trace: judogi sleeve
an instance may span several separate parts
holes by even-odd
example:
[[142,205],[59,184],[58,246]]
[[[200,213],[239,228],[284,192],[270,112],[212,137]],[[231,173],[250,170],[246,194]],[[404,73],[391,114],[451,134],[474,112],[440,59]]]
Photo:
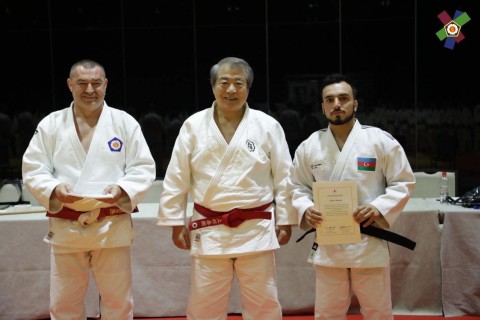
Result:
[[52,137],[57,133],[53,132],[56,130],[55,122],[59,119],[54,117],[48,116],[40,121],[24,154],[22,160],[22,178],[24,184],[32,194],[47,211],[50,211],[50,196],[54,189],[60,182],[53,176],[53,141]]
[[125,162],[125,175],[115,182],[128,194],[129,198],[115,204],[128,212],[132,212],[135,207],[139,204],[146,194],[154,181],[156,176],[155,162],[152,156],[149,148],[140,126],[138,122],[134,118],[125,113],[124,129],[128,131],[128,143]]
[[289,177],[288,188],[292,201],[292,205],[297,212],[297,221],[300,228],[306,230],[311,228],[303,220],[304,213],[309,207],[314,206],[313,196],[311,187],[314,181],[314,178],[306,154],[307,140],[300,144],[295,153]]
[[272,135],[273,139],[273,143],[270,154],[273,179],[275,203],[276,204],[275,211],[276,225],[297,225],[297,217],[291,203],[291,199],[287,189],[287,185],[288,177],[292,162],[284,132],[281,126],[277,123],[274,128],[274,131]]
[[382,145],[384,149],[385,165],[385,174],[386,184],[385,193],[379,196],[371,202],[383,215],[391,228],[393,224],[400,214],[408,201],[413,191],[415,184],[415,178],[407,157],[403,148],[390,134],[382,131],[384,135]]

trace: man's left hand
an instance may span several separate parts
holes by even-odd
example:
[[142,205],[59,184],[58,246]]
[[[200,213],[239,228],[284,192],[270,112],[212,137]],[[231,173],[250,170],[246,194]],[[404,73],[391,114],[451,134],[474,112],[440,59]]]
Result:
[[119,200],[125,193],[125,191],[119,186],[115,184],[111,184],[111,185],[106,186],[103,192],[105,194],[111,194],[113,198],[107,198],[98,199],[96,200],[101,201],[105,203],[114,204],[119,201]]
[[358,207],[353,213],[354,220],[365,227],[366,227],[372,224],[377,220],[383,218],[382,214],[379,212],[377,208],[372,205],[369,204],[369,205]]

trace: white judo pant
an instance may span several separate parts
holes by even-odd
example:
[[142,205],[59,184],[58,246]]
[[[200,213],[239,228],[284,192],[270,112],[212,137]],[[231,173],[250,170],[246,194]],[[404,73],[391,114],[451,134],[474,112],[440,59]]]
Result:
[[235,274],[237,278],[241,299],[243,320],[282,320],[282,312],[278,297],[276,275],[275,257],[273,250],[234,258],[210,258],[192,257],[191,292],[187,308],[187,320],[227,320],[229,298]]
[[50,296],[50,315],[52,320],[82,320],[86,319],[84,299],[89,285],[89,275],[91,270],[100,294],[100,310],[102,320],[133,320],[133,304],[130,247],[109,248],[83,252],[57,254],[51,253]]
[[364,320],[393,320],[393,316],[391,296],[390,266],[374,268],[342,268],[328,267],[316,265],[316,287],[315,310],[315,320],[346,320],[353,292],[358,299],[360,307],[360,312],[364,316]]

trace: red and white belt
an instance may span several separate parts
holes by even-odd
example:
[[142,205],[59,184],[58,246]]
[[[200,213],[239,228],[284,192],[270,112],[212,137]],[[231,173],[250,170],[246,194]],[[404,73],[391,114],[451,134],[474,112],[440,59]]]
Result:
[[[65,219],[70,220],[78,220],[79,216],[84,213],[88,212],[90,211],[78,211],[65,207],[64,207],[57,213],[53,213],[47,212],[46,216],[49,217]],[[107,207],[105,208],[100,208],[100,212],[97,220],[103,219],[104,217],[124,214],[128,213],[117,207]],[[138,208],[136,206],[133,212],[138,212]]]
[[246,220],[253,219],[271,219],[271,211],[264,211],[271,206],[271,202],[258,207],[245,209],[236,208],[227,212],[213,211],[194,202],[194,209],[207,218],[189,222],[188,229],[191,231],[197,229],[221,224],[230,227],[237,227]]

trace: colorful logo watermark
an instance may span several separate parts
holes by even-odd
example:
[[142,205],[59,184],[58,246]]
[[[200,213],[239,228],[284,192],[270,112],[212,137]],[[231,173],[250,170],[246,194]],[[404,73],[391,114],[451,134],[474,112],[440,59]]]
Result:
[[453,19],[450,17],[446,11],[442,12],[437,16],[444,25],[443,28],[436,32],[436,34],[440,41],[443,41],[445,39],[444,47],[453,50],[455,43],[461,42],[465,37],[461,31],[462,26],[471,20],[467,13],[457,10],[456,9]]

